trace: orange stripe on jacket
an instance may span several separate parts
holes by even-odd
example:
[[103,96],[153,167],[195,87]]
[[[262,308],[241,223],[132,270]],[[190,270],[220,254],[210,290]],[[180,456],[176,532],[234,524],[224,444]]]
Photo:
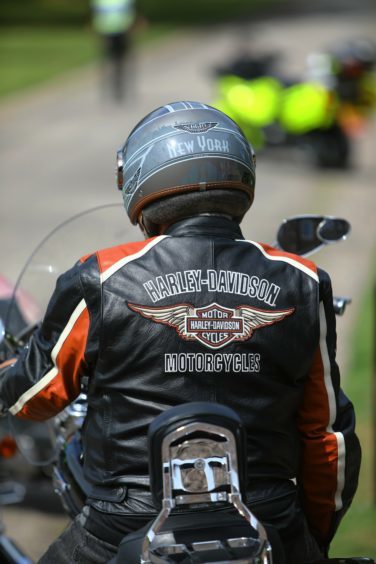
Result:
[[[113,265],[119,261],[126,257],[132,256],[140,251],[156,237],[154,237],[142,241],[132,242],[100,250],[96,252],[100,273],[104,272]],[[90,254],[85,256],[80,259],[81,262],[85,262],[93,254]]]
[[63,344],[57,356],[56,365],[58,372],[56,376],[38,393],[25,403],[22,409],[17,414],[18,417],[36,420],[42,420],[52,417],[58,413],[78,396],[80,392],[80,378],[86,366],[86,362],[84,357],[90,321],[88,311],[86,307],[79,317]]
[[325,385],[323,364],[319,347],[316,352],[313,364],[305,387],[303,400],[298,417],[298,427],[302,437],[302,457],[299,478],[304,490],[305,511],[310,525],[314,533],[323,540],[327,537],[335,507],[335,498],[337,487],[338,453],[338,445],[336,436],[330,429],[330,412],[328,400],[328,392]]
[[293,260],[303,265],[311,270],[315,273],[317,273],[317,267],[315,263],[298,255],[280,250],[273,247],[267,244],[263,243],[259,243],[267,254],[271,256],[278,257],[285,257]]

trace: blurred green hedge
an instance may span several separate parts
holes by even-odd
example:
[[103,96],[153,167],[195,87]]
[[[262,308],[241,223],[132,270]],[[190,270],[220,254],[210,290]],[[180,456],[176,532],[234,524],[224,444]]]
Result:
[[[207,24],[227,21],[246,17],[255,11],[265,10],[283,2],[281,0],[150,0],[135,0],[139,13],[152,23],[169,23],[178,25]],[[1,0],[0,15],[0,25],[23,25],[27,24],[42,25],[76,25],[80,26],[84,23],[90,23],[90,0]]]
[[178,24],[207,24],[233,20],[246,17],[250,15],[256,11],[265,10],[277,4],[282,4],[281,0],[190,0],[186,1],[182,0],[138,0],[139,11],[144,14],[146,18],[156,22],[169,22]]
[[0,17],[0,25],[5,25],[20,26],[29,24],[40,25],[81,25],[90,18],[90,4],[89,0],[1,0]]

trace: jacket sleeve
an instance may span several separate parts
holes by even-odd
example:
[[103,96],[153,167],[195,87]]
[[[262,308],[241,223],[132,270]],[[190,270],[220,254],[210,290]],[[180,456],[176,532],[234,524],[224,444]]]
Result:
[[53,416],[63,409],[79,395],[81,388],[81,378],[88,369],[88,361],[89,335],[91,331],[89,313],[80,274],[81,265],[77,263],[74,267],[58,278],[56,288],[50,300],[42,326],[35,331],[27,345],[20,352],[16,362],[11,366],[2,370],[0,376],[0,398],[2,413],[7,412],[22,418],[34,420],[43,420]]
[[301,436],[302,451],[299,478],[305,512],[312,532],[321,545],[328,547],[343,516],[349,507],[356,492],[360,467],[361,454],[359,441],[355,433],[355,414],[352,404],[341,389],[339,370],[335,360],[336,350],[336,325],[330,277],[320,269],[320,297],[319,308],[320,340],[304,389],[303,398],[298,416],[298,425]]

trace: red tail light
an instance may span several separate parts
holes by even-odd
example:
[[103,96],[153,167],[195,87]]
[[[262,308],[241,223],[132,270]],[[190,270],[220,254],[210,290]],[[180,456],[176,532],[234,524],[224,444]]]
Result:
[[3,458],[10,458],[14,456],[16,454],[17,450],[17,445],[15,440],[12,436],[8,435],[0,439],[0,457]]

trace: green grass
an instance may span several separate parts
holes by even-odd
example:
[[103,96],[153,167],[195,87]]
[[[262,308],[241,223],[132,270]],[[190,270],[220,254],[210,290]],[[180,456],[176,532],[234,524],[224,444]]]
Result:
[[357,431],[362,447],[362,464],[358,491],[351,507],[342,522],[332,545],[330,555],[334,557],[345,556],[364,556],[376,558],[376,488],[373,462],[375,443],[375,432],[373,420],[375,407],[373,400],[376,385],[373,362],[375,335],[375,329],[374,324],[376,312],[375,302],[376,296],[372,285],[366,293],[357,325],[354,332],[353,355],[349,373],[345,379],[346,383],[344,390],[353,402],[355,407],[357,418]]
[[0,35],[0,70],[2,78],[0,82],[0,97],[8,96],[13,93],[46,81],[70,70],[89,62],[95,58],[97,53],[97,46],[93,37],[89,30],[84,30],[76,28],[57,28],[53,29],[47,28],[38,29],[34,28],[2,28]]
[[[28,27],[0,28],[0,71],[1,75],[0,88],[0,100],[15,93],[46,82],[74,69],[96,60],[100,55],[100,46],[96,37],[89,27],[84,28],[72,27],[38,28]],[[173,31],[170,25],[153,25],[141,30],[135,37],[135,45],[139,47],[157,41]]]
[[178,0],[138,0],[137,4],[139,10],[149,21],[156,22],[166,22],[173,23],[177,25],[209,25],[222,22],[235,21],[242,21],[247,18],[253,17],[261,12],[264,13],[268,11],[272,13],[282,5],[281,0],[191,0],[188,2],[182,2]]

